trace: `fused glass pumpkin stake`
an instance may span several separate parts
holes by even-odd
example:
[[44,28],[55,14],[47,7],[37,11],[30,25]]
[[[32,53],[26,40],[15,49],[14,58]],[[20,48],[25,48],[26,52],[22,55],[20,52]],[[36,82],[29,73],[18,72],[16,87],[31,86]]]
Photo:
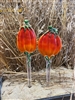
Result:
[[39,38],[38,44],[38,48],[41,54],[45,57],[46,63],[46,80],[47,86],[49,86],[50,78],[50,70],[52,61],[52,57],[58,54],[61,49],[62,45],[62,43],[60,37],[58,35],[58,30],[57,29],[52,27],[53,26],[49,26],[48,28],[49,30]]
[[47,56],[45,57],[46,65],[46,85],[49,86],[50,78],[50,71],[52,60]]
[[31,27],[31,25],[30,25],[28,20],[23,21],[25,22],[25,27],[22,27],[19,31],[17,37],[17,45],[18,49],[22,52],[24,52],[24,55],[25,53],[27,60],[26,58],[27,64],[27,70],[28,84],[29,89],[31,86],[31,56],[32,52],[36,49],[36,36],[34,31]]
[[23,53],[26,55],[27,59],[26,58],[27,68],[27,72],[28,84],[29,89],[32,85],[31,84],[31,55],[27,52]]

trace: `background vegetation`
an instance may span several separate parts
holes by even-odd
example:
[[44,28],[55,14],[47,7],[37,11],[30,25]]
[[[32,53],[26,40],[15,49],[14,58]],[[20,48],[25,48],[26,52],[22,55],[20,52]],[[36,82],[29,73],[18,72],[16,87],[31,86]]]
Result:
[[[30,23],[35,31],[37,36],[37,40],[45,31],[47,31],[49,25],[51,25],[59,30],[59,36],[61,37],[63,45],[61,52],[56,56],[53,58],[53,62],[52,67],[59,67],[63,66],[69,68],[73,68],[74,66],[75,48],[75,1],[73,0],[19,0],[15,2],[13,1],[15,0],[9,0],[7,3],[7,0],[5,1],[1,1],[0,8],[1,6],[0,13],[0,68],[6,68],[9,70],[22,71],[26,71],[26,59],[25,55],[18,50],[16,44],[16,37],[20,27],[24,25],[23,21],[26,19],[27,19],[31,22]],[[37,71],[42,69],[45,68],[45,61],[43,56],[39,53],[38,49],[36,49],[33,56],[32,57],[32,69],[33,71]]]

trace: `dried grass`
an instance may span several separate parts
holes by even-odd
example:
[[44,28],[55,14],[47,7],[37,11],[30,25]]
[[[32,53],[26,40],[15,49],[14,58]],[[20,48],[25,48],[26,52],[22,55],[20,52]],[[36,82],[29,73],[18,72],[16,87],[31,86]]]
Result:
[[[75,48],[74,42],[75,36],[74,31],[75,33],[75,14],[74,10],[75,6],[75,1],[73,0],[63,0],[63,3],[62,0],[40,0],[22,0],[22,2],[17,4],[17,2],[11,3],[3,3],[3,6],[1,6],[2,9],[9,8],[15,10],[12,10],[13,12],[10,11],[10,12],[4,10],[0,15],[0,54],[1,60],[0,62],[4,64],[5,67],[6,65],[9,70],[22,71],[26,71],[26,66],[24,54],[19,52],[16,45],[16,36],[19,29],[24,23],[23,24],[24,19],[28,19],[30,22],[30,23],[34,29],[36,33],[37,37],[37,40],[46,30],[47,32],[48,25],[52,25],[54,27],[58,28],[60,37],[61,37],[63,45],[61,52],[56,56],[54,57],[53,62],[53,66],[57,66],[56,67],[63,65],[66,67],[70,67],[73,68],[74,66]],[[45,68],[45,62],[44,57],[39,54],[38,49],[36,49],[35,53],[34,51],[34,55],[32,58],[32,70],[36,71],[37,70],[41,70],[39,69]]]

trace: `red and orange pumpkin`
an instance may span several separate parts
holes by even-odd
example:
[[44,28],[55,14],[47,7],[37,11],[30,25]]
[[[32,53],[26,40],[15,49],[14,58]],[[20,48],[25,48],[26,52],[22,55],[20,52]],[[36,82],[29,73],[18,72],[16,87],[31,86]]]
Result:
[[28,78],[28,86],[30,89],[31,85],[31,54],[36,48],[36,36],[34,31],[31,27],[28,20],[25,20],[25,27],[22,27],[19,31],[17,37],[17,46],[18,48],[22,53],[23,51],[27,58],[27,72],[28,76],[27,74]]
[[50,59],[50,57],[58,54],[61,49],[62,45],[61,39],[60,38],[57,33],[57,29],[50,26],[49,27],[49,31],[48,31],[39,38],[38,44],[38,48],[41,54],[45,56],[48,56]]
[[22,52],[29,52],[29,53],[33,52],[36,48],[36,36],[34,31],[29,24],[29,21],[27,20],[25,20],[25,25],[26,23],[25,29],[23,26],[19,31],[17,37],[17,45],[18,49]]

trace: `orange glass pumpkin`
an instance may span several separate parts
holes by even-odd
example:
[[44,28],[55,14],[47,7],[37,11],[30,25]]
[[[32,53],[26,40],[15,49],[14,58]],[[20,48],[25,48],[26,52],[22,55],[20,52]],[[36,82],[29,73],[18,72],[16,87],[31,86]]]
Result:
[[18,49],[22,52],[29,52],[29,53],[33,52],[36,48],[36,36],[34,31],[29,25],[28,20],[26,23],[27,26],[24,27],[26,28],[22,27],[19,31],[17,37],[17,45]]
[[45,56],[48,56],[50,59],[50,57],[55,55],[58,54],[61,49],[62,45],[61,39],[60,38],[57,34],[57,30],[54,28],[50,26],[49,29],[49,31],[42,35],[39,39],[38,44],[38,48],[41,54]]
[[23,26],[19,31],[17,37],[17,46],[18,48],[22,53],[23,51],[26,56],[27,60],[26,59],[27,63],[27,70],[28,84],[29,89],[31,86],[31,54],[36,48],[36,36],[34,31],[31,27],[28,20],[25,20],[25,29]]

